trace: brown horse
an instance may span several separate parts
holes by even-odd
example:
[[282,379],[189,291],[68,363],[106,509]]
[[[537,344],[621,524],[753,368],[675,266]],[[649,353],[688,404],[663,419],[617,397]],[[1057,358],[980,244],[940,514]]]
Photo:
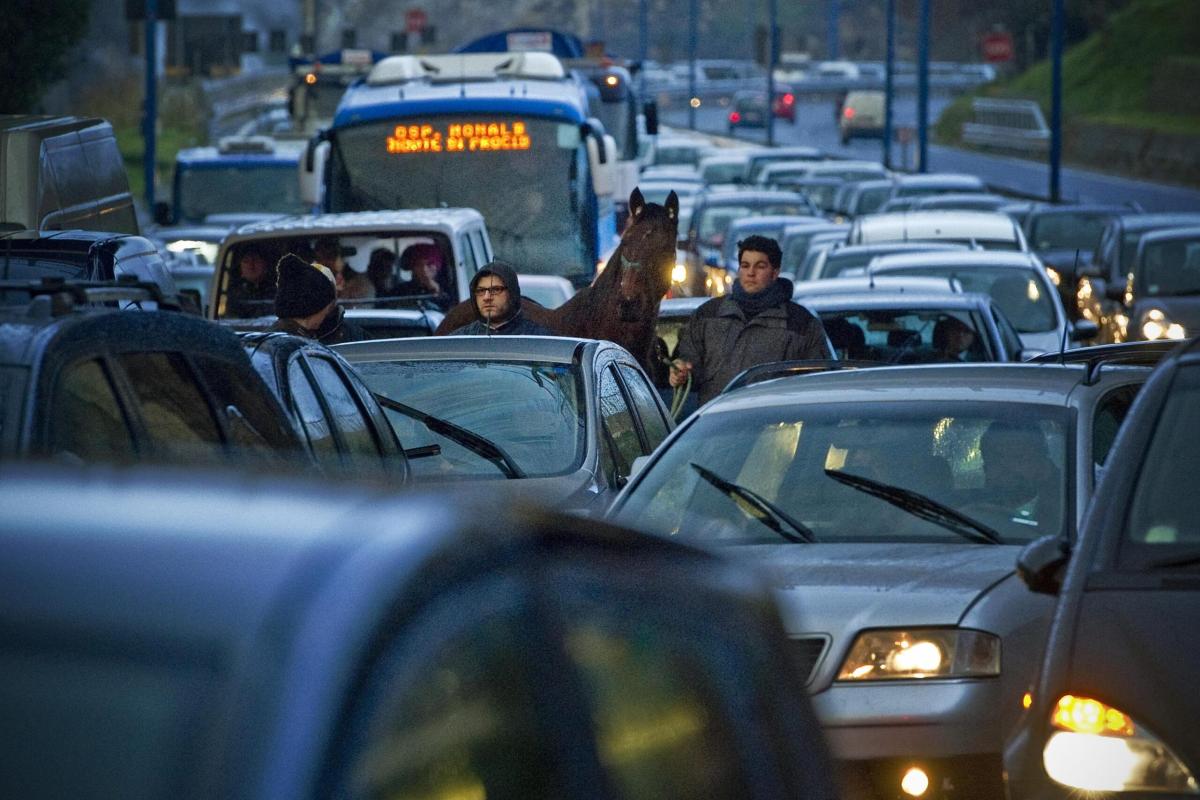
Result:
[[[672,190],[663,206],[647,202],[636,187],[629,201],[630,221],[616,250],[591,285],[581,290],[564,305],[555,309],[547,309],[530,301],[523,302],[523,314],[560,335],[610,340],[626,348],[652,377],[660,368],[655,353],[655,325],[661,300],[670,286],[670,277],[675,261],[679,206],[677,196]],[[473,298],[451,308],[436,333],[441,336],[469,323],[475,318]]]

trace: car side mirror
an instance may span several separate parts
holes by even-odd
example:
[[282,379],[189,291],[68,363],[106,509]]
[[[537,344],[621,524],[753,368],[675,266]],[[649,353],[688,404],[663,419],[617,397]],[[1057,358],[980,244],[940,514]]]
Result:
[[1032,592],[1056,596],[1062,587],[1062,572],[1070,557],[1070,546],[1065,538],[1057,535],[1049,535],[1034,540],[1024,547],[1018,556],[1016,567],[1017,574]]
[[153,219],[156,224],[162,226],[169,226],[172,222],[172,216],[170,204],[164,201],[157,201],[153,207]]
[[1105,286],[1104,291],[1105,297],[1110,300],[1123,303],[1125,298],[1125,291],[1126,287],[1122,284],[1118,282],[1114,282]]
[[1095,321],[1081,319],[1074,322],[1071,329],[1070,335],[1070,339],[1077,342],[1092,339],[1099,335],[1099,326]]

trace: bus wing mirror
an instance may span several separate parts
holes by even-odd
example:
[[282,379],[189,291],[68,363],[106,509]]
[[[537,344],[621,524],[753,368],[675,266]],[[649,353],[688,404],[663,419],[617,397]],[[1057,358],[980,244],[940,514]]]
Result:
[[658,134],[658,108],[657,103],[653,101],[649,101],[644,104],[643,109],[643,113],[645,121],[645,129],[647,134],[653,136]]
[[310,141],[300,165],[300,192],[303,202],[312,206],[318,205],[321,201],[321,186],[331,146],[327,140],[319,138]]

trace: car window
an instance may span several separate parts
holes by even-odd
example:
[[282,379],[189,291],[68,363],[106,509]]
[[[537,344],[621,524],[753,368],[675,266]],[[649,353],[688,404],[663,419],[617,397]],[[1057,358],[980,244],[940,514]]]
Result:
[[382,467],[379,449],[371,424],[366,417],[364,410],[353,396],[343,377],[333,363],[326,358],[309,356],[308,361],[317,383],[328,404],[336,426],[341,434],[347,453],[349,464],[374,468]]
[[673,797],[750,797],[754,793],[744,774],[737,739],[738,724],[725,704],[725,696],[738,681],[726,679],[720,664],[725,658],[711,641],[647,609],[631,615],[626,605],[608,601],[604,585],[597,582],[587,594],[576,591],[577,580],[571,580],[558,607],[568,659],[579,674],[601,761],[621,799],[639,800],[662,797],[666,785]]
[[1143,462],[1130,505],[1126,535],[1127,539],[1137,544],[1161,546],[1164,550],[1175,544],[1200,545],[1200,494],[1195,491],[1195,476],[1200,473],[1200,368],[1184,367],[1179,370],[1161,412]]
[[1023,351],[1024,346],[1016,330],[1011,322],[1001,309],[996,306],[991,306],[992,315],[1009,358],[1014,358]]
[[293,404],[314,454],[319,463],[327,467],[340,467],[340,458],[333,432],[333,428],[302,365],[302,358],[298,355],[291,360],[287,374]]
[[465,233],[458,236],[458,248],[465,266],[465,271],[468,276],[473,275],[479,268],[483,262],[480,262],[472,248],[468,237]]
[[628,477],[633,460],[643,454],[641,445],[631,412],[611,366],[601,371],[600,386],[600,408],[602,424],[605,434],[612,443],[618,476]]
[[240,457],[266,464],[283,466],[294,453],[294,439],[277,412],[266,387],[256,381],[248,381],[249,375],[232,364],[207,357],[192,357],[224,415],[230,445]]
[[59,374],[51,396],[49,434],[46,447],[48,456],[79,462],[132,462],[136,454],[132,433],[106,372],[98,359],[73,363]]
[[223,460],[226,456],[220,433],[211,409],[191,369],[179,353],[154,352],[121,354],[117,358],[137,397],[147,436],[161,458],[175,462]]
[[618,364],[618,368],[630,395],[630,400],[641,422],[647,445],[646,453],[652,451],[665,439],[669,432],[668,426],[655,400],[657,393],[652,390],[639,370],[627,364]]
[[1093,465],[1097,473],[1104,465],[1120,427],[1126,417],[1141,386],[1139,385],[1121,386],[1105,395],[1099,402],[1093,415],[1092,438],[1092,453]]
[[834,348],[846,357],[895,364],[957,362],[981,362],[994,360],[991,350],[989,333],[978,313],[963,309],[867,309],[863,310],[823,311],[819,315]]
[[561,798],[563,781],[558,774],[555,757],[564,745],[544,730],[538,685],[530,655],[545,649],[529,645],[537,629],[514,601],[512,589],[505,584],[493,592],[457,590],[458,599],[438,603],[389,644],[367,675],[346,740],[351,752],[334,762],[346,765],[329,796],[341,800],[390,800],[394,798]]
[[492,258],[488,250],[482,230],[477,229],[470,232],[470,238],[476,254],[476,258],[480,265],[488,263]]

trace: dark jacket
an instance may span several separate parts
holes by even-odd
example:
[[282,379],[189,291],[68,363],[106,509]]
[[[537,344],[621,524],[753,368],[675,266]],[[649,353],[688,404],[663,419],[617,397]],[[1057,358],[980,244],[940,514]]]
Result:
[[361,327],[354,323],[345,319],[343,309],[337,306],[333,313],[329,314],[316,331],[311,331],[298,324],[294,319],[280,318],[271,326],[270,330],[283,332],[318,341],[326,345],[365,340],[369,338]]
[[693,363],[693,390],[698,391],[700,404],[710,401],[739,373],[750,367],[774,361],[806,359],[826,359],[832,357],[821,321],[805,308],[788,300],[762,311],[748,319],[737,302],[731,296],[710,299],[696,310],[681,333],[677,353],[678,358]]
[[[544,335],[551,336],[555,334],[544,326],[527,318],[523,313],[521,292],[515,270],[505,262],[493,261],[481,268],[472,278],[470,283],[471,301],[476,317],[475,321],[452,331],[449,335]],[[502,321],[493,320],[490,324],[481,314],[474,298],[475,289],[480,279],[488,274],[500,279],[507,286],[510,306],[509,316]]]
[[227,316],[243,319],[268,316],[274,313],[274,302],[277,291],[274,278],[265,279],[259,284],[254,284],[238,276],[230,285],[227,295]]

